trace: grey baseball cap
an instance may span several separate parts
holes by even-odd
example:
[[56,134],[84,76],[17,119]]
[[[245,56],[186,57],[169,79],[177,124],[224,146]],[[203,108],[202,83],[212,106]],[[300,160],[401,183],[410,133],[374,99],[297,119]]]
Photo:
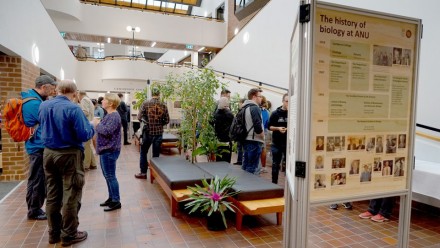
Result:
[[50,84],[56,86],[57,84],[57,82],[51,77],[46,75],[42,75],[38,77],[37,77],[35,81],[35,86],[38,87],[39,87],[46,84]]

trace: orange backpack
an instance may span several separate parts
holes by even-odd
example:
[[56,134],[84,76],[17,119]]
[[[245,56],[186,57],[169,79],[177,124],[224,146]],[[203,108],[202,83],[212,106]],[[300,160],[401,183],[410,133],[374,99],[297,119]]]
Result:
[[38,100],[34,97],[30,97],[23,100],[15,98],[7,100],[2,115],[4,119],[4,127],[11,137],[15,142],[20,142],[28,140],[34,133],[36,127],[28,127],[25,125],[22,113],[22,105],[31,100]]

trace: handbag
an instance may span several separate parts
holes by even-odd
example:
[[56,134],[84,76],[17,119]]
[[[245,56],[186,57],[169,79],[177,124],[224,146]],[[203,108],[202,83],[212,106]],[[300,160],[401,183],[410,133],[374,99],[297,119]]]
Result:
[[144,141],[148,140],[149,132],[148,115],[146,115],[142,117],[141,121],[143,125],[142,126],[142,132],[140,140],[140,144],[142,145]]

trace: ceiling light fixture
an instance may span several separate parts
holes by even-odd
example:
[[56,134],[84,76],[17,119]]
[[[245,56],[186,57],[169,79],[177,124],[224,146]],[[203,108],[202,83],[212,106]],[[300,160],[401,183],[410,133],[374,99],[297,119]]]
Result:
[[205,48],[206,47],[201,47],[203,48],[198,49],[198,52],[200,52],[204,50]]
[[107,43],[111,43],[111,38],[109,38],[111,37],[107,38]]
[[154,47],[156,44],[156,42],[153,42],[151,45],[151,47]]
[[135,32],[140,32],[140,28],[138,27],[127,26],[126,29],[128,32],[132,32],[132,46],[133,44],[132,52],[132,56],[134,60],[135,54],[135,50],[134,35]]
[[234,35],[237,35],[239,31],[239,29],[237,28],[235,28],[234,33]]
[[243,36],[243,43],[246,44],[249,42],[249,37],[250,39],[249,35],[250,37],[249,32],[246,32]]

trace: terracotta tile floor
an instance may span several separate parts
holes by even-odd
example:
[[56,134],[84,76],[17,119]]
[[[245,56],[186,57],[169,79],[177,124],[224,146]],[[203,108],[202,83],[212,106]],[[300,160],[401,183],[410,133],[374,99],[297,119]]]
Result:
[[[88,231],[89,236],[86,241],[76,244],[75,247],[125,247],[156,247],[160,248],[201,247],[254,247],[265,248],[282,247],[283,227],[276,225],[275,214],[253,217],[245,217],[243,231],[239,232],[235,230],[233,216],[228,219],[229,228],[225,231],[213,232],[207,230],[205,217],[182,214],[176,218],[170,217],[170,201],[157,183],[151,184],[146,180],[135,179],[133,175],[138,172],[139,155],[136,146],[125,146],[118,162],[117,174],[120,186],[122,209],[112,212],[105,213],[99,205],[107,196],[107,189],[100,169],[87,172],[82,204],[79,229]],[[337,247],[397,247],[397,207],[394,211],[394,218],[385,223],[375,223],[369,220],[359,219],[357,215],[365,210],[368,202],[354,202],[354,210],[330,210],[327,206],[315,207],[310,210],[308,247],[314,248]],[[27,210],[25,200],[26,182],[22,182],[16,190],[0,203],[0,247],[14,248],[19,247],[60,247],[60,244],[48,245],[47,221],[27,221],[26,214]],[[440,247],[440,219],[438,209],[427,208],[432,214],[413,209],[410,236],[410,247]],[[270,172],[261,175],[270,181]],[[284,184],[284,176],[280,176],[280,184]]]

